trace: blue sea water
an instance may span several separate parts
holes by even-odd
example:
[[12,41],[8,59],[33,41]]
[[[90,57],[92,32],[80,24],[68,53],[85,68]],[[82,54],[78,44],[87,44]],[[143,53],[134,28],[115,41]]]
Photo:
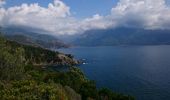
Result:
[[85,63],[79,66],[88,78],[96,81],[97,87],[101,88],[102,87],[106,87],[116,92],[121,93],[128,94],[133,96],[138,100],[170,100],[170,46],[164,45],[162,45],[158,46],[129,46],[97,47],[79,47],[64,49],[59,49],[59,51],[72,54],[78,59],[83,59]]

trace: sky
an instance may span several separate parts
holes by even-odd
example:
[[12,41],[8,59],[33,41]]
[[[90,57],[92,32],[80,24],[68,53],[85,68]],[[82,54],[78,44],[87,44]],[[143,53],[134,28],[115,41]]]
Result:
[[148,29],[170,29],[170,0],[0,0],[0,27],[10,27],[12,26],[33,28],[33,31],[41,30],[42,33],[54,35],[73,35],[82,33],[85,31],[95,29],[103,29],[121,27],[130,27]]
[[[70,0],[62,0],[65,4],[69,5],[71,9],[71,12],[73,12],[73,15],[77,18],[83,18],[90,17],[95,14],[99,13],[103,15],[106,15],[110,13],[110,9],[119,1],[117,0],[72,0],[74,1]],[[7,4],[6,3],[5,7],[17,6],[16,5],[18,6],[22,4],[23,3],[29,3],[27,4],[35,3],[39,3],[40,6],[47,7],[49,3],[53,2],[53,0],[6,0]]]

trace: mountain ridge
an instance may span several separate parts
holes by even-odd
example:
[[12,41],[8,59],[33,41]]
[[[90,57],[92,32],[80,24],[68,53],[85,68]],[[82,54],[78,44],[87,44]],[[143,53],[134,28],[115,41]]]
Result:
[[79,36],[79,37],[72,42],[74,45],[83,46],[107,46],[124,45],[170,45],[170,30],[149,30],[133,28],[118,28],[114,29],[109,29],[91,30],[87,31],[80,35]]
[[66,48],[70,46],[56,37],[50,35],[39,33],[29,31],[25,29],[14,27],[8,27],[6,28],[1,28],[1,30],[4,34],[3,33],[4,37],[5,37],[10,40],[20,43],[28,45],[36,46],[46,48]]

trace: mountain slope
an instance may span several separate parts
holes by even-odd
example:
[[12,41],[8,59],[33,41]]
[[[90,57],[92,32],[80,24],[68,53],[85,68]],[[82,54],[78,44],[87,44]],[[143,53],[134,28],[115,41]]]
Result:
[[53,65],[57,66],[64,65],[70,66],[78,64],[78,61],[77,61],[72,57],[68,54],[64,54],[46,49],[39,47],[30,46],[26,45],[20,44],[19,43],[7,40],[6,40],[5,44],[8,46],[10,46],[10,48],[15,49],[19,47],[23,49],[25,53],[25,59],[27,63],[32,63],[34,65],[46,66],[51,65],[51,66]]
[[37,46],[45,48],[57,48],[68,47],[70,46],[66,44],[57,38],[53,36],[42,34],[29,31],[25,29],[14,27],[7,27],[9,28],[4,28],[0,29],[3,31],[5,37],[10,40],[18,42],[24,44],[28,45]]
[[128,28],[115,28],[117,29],[112,29],[94,30],[86,31],[85,33],[81,35],[74,41],[73,40],[73,44],[77,45],[88,46],[105,46],[122,45],[163,45],[170,44],[170,30],[146,30],[142,29]]

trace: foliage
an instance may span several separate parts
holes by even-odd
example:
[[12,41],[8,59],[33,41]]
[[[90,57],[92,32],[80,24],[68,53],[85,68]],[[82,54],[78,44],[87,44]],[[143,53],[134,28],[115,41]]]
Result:
[[24,66],[23,68],[25,59],[24,56],[24,51],[23,49],[19,47],[19,48],[14,49],[9,46],[8,47],[5,43],[5,40],[4,39],[0,39],[0,48],[1,46],[0,51],[0,79],[3,80],[19,79],[21,78],[23,73],[24,73]]
[[60,53],[52,51],[45,49],[43,49],[39,47],[35,47],[26,45],[22,45],[15,42],[9,41],[7,41],[6,44],[11,46],[11,47],[15,49],[19,47],[23,48],[25,51],[25,57],[27,61],[27,62],[35,64],[48,63],[60,62],[60,59],[56,56]]
[[[87,100],[92,100],[90,99],[99,100],[133,100],[133,98],[129,96],[126,96],[114,93],[112,91],[108,91],[107,89],[98,90],[94,82],[87,79],[81,71],[81,70],[76,67],[71,67],[70,66],[69,71],[64,72],[60,72],[48,70],[45,70],[40,67],[36,66],[34,66],[34,63],[41,63],[54,61],[58,59],[56,56],[57,56],[58,52],[55,52],[40,48],[36,47],[26,46],[18,44],[14,42],[8,41],[0,37],[0,96],[1,100],[82,100],[80,99]],[[57,62],[63,62],[58,60]]]
[[46,83],[54,82],[54,83],[58,84],[62,84],[64,86],[68,86],[74,89],[77,93],[81,94],[82,99],[85,100],[89,99],[102,100],[134,100],[134,98],[130,96],[127,95],[127,96],[115,93],[107,89],[103,89],[99,90],[96,88],[96,85],[94,81],[91,81],[85,78],[83,73],[81,72],[79,68],[75,67],[71,67],[70,70],[71,71],[66,72],[62,73],[64,72],[45,71],[35,70],[31,70],[28,72],[34,80],[40,81]]
[[134,98],[130,96],[127,95],[127,96],[115,93],[114,93],[110,90],[106,88],[103,88],[98,91],[100,98],[100,100],[134,100]]
[[23,80],[19,81],[14,81],[9,84],[8,87],[3,88],[4,85],[9,83],[1,83],[0,99],[1,98],[3,100],[79,100],[81,99],[80,95],[74,92],[75,91],[68,87],[63,87],[62,85],[53,83],[37,83],[36,81],[32,80]]

